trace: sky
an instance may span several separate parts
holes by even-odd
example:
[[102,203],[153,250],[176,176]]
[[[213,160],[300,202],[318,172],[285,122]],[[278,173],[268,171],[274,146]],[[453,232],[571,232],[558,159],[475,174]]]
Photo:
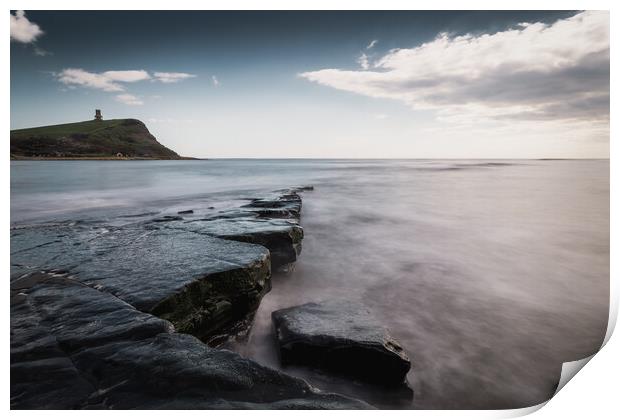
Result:
[[104,119],[135,118],[142,120],[161,143],[186,157],[217,158],[609,158],[609,12],[583,11],[327,11],[323,12],[231,11],[11,11],[11,129],[92,120],[95,109],[101,109]]

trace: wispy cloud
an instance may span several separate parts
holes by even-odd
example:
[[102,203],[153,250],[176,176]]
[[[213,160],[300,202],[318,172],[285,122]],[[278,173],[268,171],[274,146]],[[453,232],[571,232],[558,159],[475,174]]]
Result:
[[216,76],[214,75],[212,75],[212,82],[215,87],[217,87],[221,84],[220,83]]
[[366,53],[362,53],[358,58],[357,61],[363,70],[368,70],[369,68],[369,58]]
[[[165,83],[174,83],[195,76],[184,73],[161,73],[157,72],[152,75],[147,70],[112,70],[99,73],[90,72],[83,69],[75,68],[67,68],[58,73],[54,73],[56,79],[70,89],[81,87],[99,90],[106,92],[126,92],[126,84],[150,80]],[[143,105],[144,101],[140,98],[134,95],[127,93],[115,95],[114,99],[119,102],[128,105]],[[155,95],[150,98],[156,98],[159,96]]]
[[376,40],[372,40],[366,47],[367,50],[372,49],[378,42],[378,40],[374,39]]
[[24,10],[19,10],[14,13],[16,15],[10,14],[10,36],[11,40],[22,43],[31,43],[33,42],[44,33],[38,25],[30,21],[26,16]]
[[163,83],[176,83],[183,80],[196,77],[196,75],[191,74],[187,73],[177,72],[155,72],[154,75],[155,79]]
[[89,72],[85,70],[77,68],[69,68],[63,70],[57,74],[57,79],[62,83],[69,86],[79,86],[106,91],[107,92],[117,92],[124,91],[124,88],[121,84],[102,73],[103,74]]
[[115,99],[119,102],[130,106],[143,105],[144,102],[139,98],[133,95],[129,94],[120,94],[115,96]]
[[53,53],[49,51],[43,49],[39,47],[35,46],[34,49],[34,54],[38,56],[44,57],[45,56],[49,56],[53,55]]
[[83,69],[75,68],[67,68],[56,74],[58,81],[66,85],[81,86],[111,92],[125,91],[125,86],[122,84],[132,83],[149,80],[158,81],[164,83],[174,83],[196,76],[186,73],[167,73],[155,72],[152,76],[147,70],[112,70],[99,73],[90,72]]
[[299,75],[310,81],[337,89],[377,98],[389,98],[401,101],[415,109],[433,109],[440,118],[458,120],[486,119],[501,120],[566,120],[609,121],[609,12],[587,11],[551,24],[537,23],[522,23],[515,28],[491,34],[452,37],[442,33],[434,40],[414,48],[392,50],[372,63],[372,72],[365,54],[357,60],[364,71],[332,69],[305,72]]

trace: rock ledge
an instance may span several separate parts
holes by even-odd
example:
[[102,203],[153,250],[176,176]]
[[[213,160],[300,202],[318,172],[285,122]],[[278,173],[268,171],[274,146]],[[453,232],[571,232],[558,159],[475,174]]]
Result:
[[315,366],[332,371],[357,377],[372,382],[398,385],[402,385],[411,366],[411,362],[398,342],[390,336],[386,329],[371,315],[367,308],[359,304],[345,301],[329,301],[321,303],[310,303],[273,312],[272,317],[274,324],[282,362],[286,364],[302,364]]

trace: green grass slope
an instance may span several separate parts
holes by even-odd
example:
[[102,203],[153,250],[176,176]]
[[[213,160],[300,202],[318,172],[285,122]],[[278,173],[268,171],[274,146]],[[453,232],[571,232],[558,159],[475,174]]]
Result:
[[65,124],[16,130],[12,130],[10,134],[11,158],[81,158],[108,159],[115,158],[119,152],[125,157],[143,159],[180,159],[180,155],[160,144],[141,121],[133,119],[100,120],[95,120]]

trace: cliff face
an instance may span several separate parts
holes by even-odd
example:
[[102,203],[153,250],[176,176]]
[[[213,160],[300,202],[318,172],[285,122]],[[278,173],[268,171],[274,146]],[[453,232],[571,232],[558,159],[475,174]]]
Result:
[[30,158],[83,158],[104,159],[115,158],[119,153],[128,158],[155,159],[180,159],[180,155],[160,144],[141,121],[133,119],[116,119],[118,120],[90,121],[17,130],[10,131],[11,159]]

